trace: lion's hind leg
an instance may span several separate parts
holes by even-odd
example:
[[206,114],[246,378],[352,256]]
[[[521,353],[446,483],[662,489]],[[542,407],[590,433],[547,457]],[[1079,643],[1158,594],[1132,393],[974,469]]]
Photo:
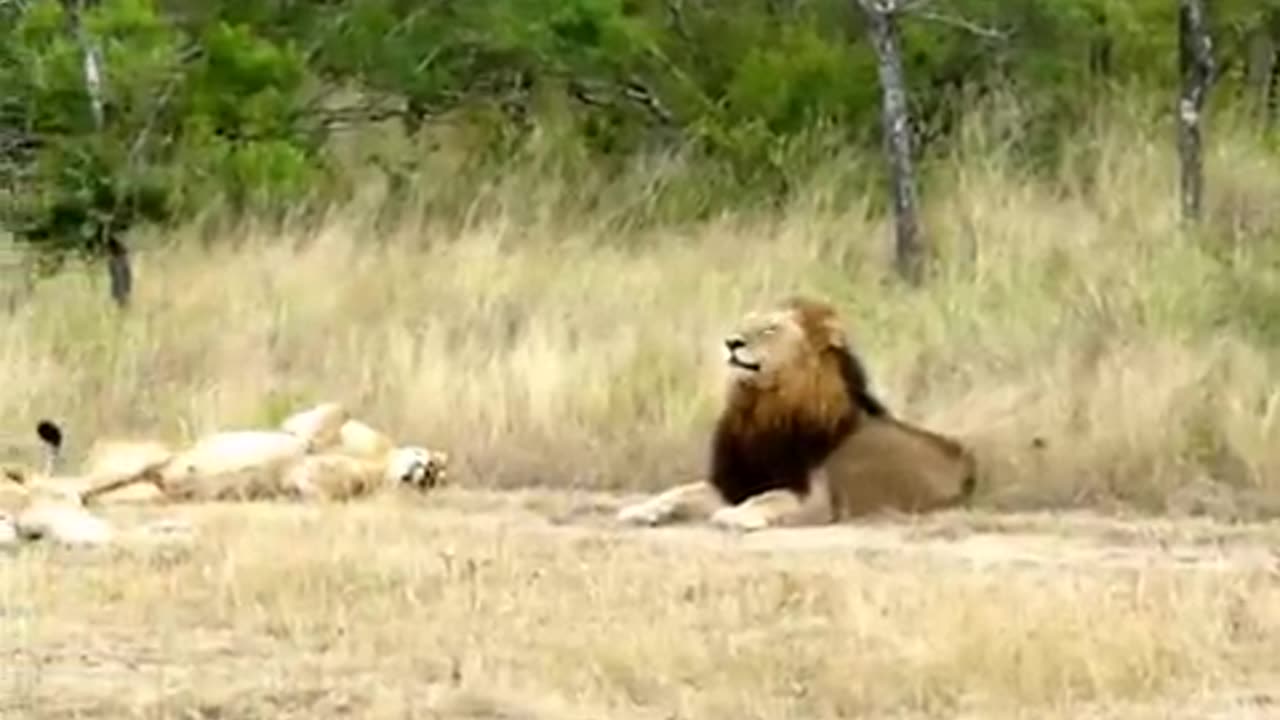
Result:
[[708,517],[726,506],[716,488],[704,480],[675,486],[646,500],[623,507],[617,514],[617,520],[625,524],[654,526],[671,522]]

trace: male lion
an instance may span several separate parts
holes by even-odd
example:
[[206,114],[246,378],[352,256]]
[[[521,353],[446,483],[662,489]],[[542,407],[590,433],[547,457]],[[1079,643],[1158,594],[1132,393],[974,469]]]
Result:
[[709,516],[721,528],[749,531],[767,527],[830,523],[878,511],[923,512],[957,505],[970,498],[976,483],[976,462],[971,452],[956,441],[897,420],[870,392],[863,365],[851,350],[832,306],[813,299],[793,296],[765,312],[750,313],[725,341],[729,376],[725,403],[710,442],[710,479],[681,485],[618,511],[618,520],[631,524],[655,525],[678,519]]

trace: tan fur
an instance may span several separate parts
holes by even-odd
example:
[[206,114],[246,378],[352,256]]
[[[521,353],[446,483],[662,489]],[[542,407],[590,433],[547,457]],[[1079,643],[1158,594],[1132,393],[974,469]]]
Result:
[[[421,490],[444,482],[448,457],[444,453],[411,447],[398,448],[379,431],[349,417],[345,409],[336,403],[326,403],[287,418],[279,430],[221,432],[207,436],[178,453],[155,441],[98,441],[90,450],[82,477],[55,476],[10,463],[0,469],[0,546],[44,538],[65,544],[109,544],[119,539],[121,534],[85,506],[91,501],[132,502],[170,502],[188,500],[244,500],[281,498],[340,500],[362,496],[389,485],[410,484]],[[61,448],[44,438],[50,455],[48,466],[54,467]]]
[[23,541],[43,539],[66,545],[104,545],[114,541],[117,534],[110,524],[84,507],[81,496],[83,490],[92,483],[84,478],[47,476],[25,467],[9,464],[0,475],[0,546],[15,545]]
[[387,436],[359,420],[349,419],[341,425],[337,434],[336,445],[332,450],[348,456],[364,458],[375,458],[384,457],[396,448]]
[[885,510],[912,513],[927,513],[955,506],[966,500],[973,491],[978,469],[973,453],[955,440],[894,418],[867,417],[834,453],[822,469],[828,477],[835,521],[849,519]]
[[707,517],[717,526],[740,530],[829,523],[882,511],[925,512],[961,504],[972,492],[977,469],[972,453],[956,441],[893,418],[868,391],[863,370],[829,304],[795,297],[766,312],[747,315],[726,342],[729,377],[724,405],[712,443],[712,467],[708,479],[678,486],[618,511],[620,522],[650,525]]
[[[341,406],[328,403],[290,417],[279,430],[224,431],[206,436],[182,451],[172,452],[153,443],[141,449],[138,443],[120,442],[99,444],[94,475],[102,480],[84,492],[84,500],[162,502],[238,501],[285,499],[344,501],[363,497],[378,490],[407,484],[422,492],[447,481],[448,454],[414,446],[397,447],[386,435],[360,421],[351,419]],[[103,467],[113,468],[110,473],[100,472]]]
[[117,532],[110,523],[87,510],[82,505],[49,499],[39,499],[33,501],[9,520],[13,529],[12,536],[15,540],[47,540],[66,545],[104,545],[112,543],[117,537]]
[[350,414],[343,405],[333,402],[325,402],[314,407],[294,414],[284,420],[281,424],[281,429],[303,440],[311,451],[318,451],[326,449],[339,442],[341,429],[350,419]]
[[9,468],[0,481],[0,548],[18,546],[25,543],[39,542],[65,546],[121,546],[138,542],[149,543],[183,540],[190,536],[192,528],[182,521],[162,520],[122,530],[85,506],[82,499],[83,489],[94,482],[89,478],[51,477],[32,472]]
[[12,513],[19,510],[34,501],[52,501],[79,504],[82,492],[93,484],[90,479],[78,477],[49,476],[29,468],[18,465],[6,465],[3,469],[3,482],[0,482],[0,510]]
[[383,488],[391,486],[386,475],[385,461],[332,453],[306,456],[292,465],[285,473],[284,485],[297,494],[298,498],[332,501],[344,501],[369,496]]

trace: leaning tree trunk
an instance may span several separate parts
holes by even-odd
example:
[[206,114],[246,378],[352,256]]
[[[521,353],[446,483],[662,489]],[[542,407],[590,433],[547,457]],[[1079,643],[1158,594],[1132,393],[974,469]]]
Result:
[[878,61],[878,75],[882,93],[882,128],[885,153],[889,169],[895,228],[895,265],[900,275],[910,283],[917,284],[922,280],[924,253],[917,208],[917,194],[913,167],[911,129],[897,18],[898,7],[894,0],[857,0],[868,21],[868,33]]
[[1179,0],[1179,64],[1182,78],[1178,112],[1178,148],[1181,168],[1180,175],[1181,209],[1183,220],[1197,221],[1201,213],[1203,189],[1203,167],[1201,130],[1202,112],[1214,71],[1211,38],[1208,31],[1203,0]]

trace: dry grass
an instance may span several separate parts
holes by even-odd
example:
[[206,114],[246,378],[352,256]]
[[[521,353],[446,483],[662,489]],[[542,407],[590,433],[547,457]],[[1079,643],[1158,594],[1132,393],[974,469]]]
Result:
[[543,492],[485,494],[454,490],[407,508],[377,501],[349,507],[235,506],[179,508],[201,531],[192,548],[123,552],[107,557],[34,550],[8,562],[5,696],[0,710],[32,718],[239,717],[649,718],[1016,717],[1168,717],[1172,711],[1243,713],[1252,702],[1280,702],[1280,594],[1271,547],[1280,537],[1274,528],[1231,529],[1209,523],[1120,523],[1049,517],[939,517],[921,525],[803,530],[737,538],[699,527],[640,532],[601,528],[615,500]]
[[[460,488],[407,510],[374,504],[321,509],[275,506],[188,508],[201,534],[193,550],[86,558],[36,552],[0,562],[0,607],[15,615],[5,640],[14,647],[10,711],[34,716],[297,717],[404,717],[409,706],[445,717],[774,718],[860,715],[1138,717],[1213,707],[1280,678],[1280,605],[1266,525],[1232,527],[1185,519],[1192,511],[1240,521],[1270,514],[1280,483],[1280,395],[1270,355],[1275,339],[1279,166],[1233,138],[1214,145],[1210,232],[1184,237],[1176,223],[1175,175],[1166,135],[1111,125],[1083,133],[1081,151],[1052,183],[1023,176],[981,133],[929,185],[927,226],[945,258],[927,290],[907,292],[886,277],[884,221],[858,209],[831,210],[822,191],[776,211],[654,231],[613,231],[593,215],[480,213],[463,227],[406,224],[377,238],[360,210],[339,210],[315,232],[242,227],[238,244],[204,248],[183,231],[140,259],[134,308],[118,318],[95,275],[69,273],[43,284],[0,328],[0,431],[25,437],[35,416],[64,419],[80,452],[100,433],[183,439],[216,427],[271,423],[302,403],[336,398],[404,440],[449,449]],[[1113,511],[1125,506],[1183,518],[1163,525],[977,515],[936,522],[941,536],[982,530],[977,544],[840,528],[841,542],[747,554],[739,543],[783,540],[742,541],[703,534],[620,533],[581,522],[557,529],[544,521],[573,497],[535,494],[534,513],[473,492],[534,484],[575,491],[650,491],[696,475],[714,406],[719,334],[746,308],[799,290],[838,301],[882,396],[898,413],[973,442],[987,467],[977,504],[987,512],[1077,505]],[[1198,564],[1179,563],[1167,546],[1198,533]],[[1210,562],[1221,543],[1244,549],[1216,570]]]

